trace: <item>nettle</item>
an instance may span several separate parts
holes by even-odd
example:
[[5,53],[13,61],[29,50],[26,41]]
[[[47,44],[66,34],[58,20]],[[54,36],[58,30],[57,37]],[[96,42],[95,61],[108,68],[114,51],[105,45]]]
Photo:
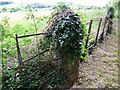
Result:
[[49,42],[51,42],[51,46],[55,47],[55,48],[57,52],[58,53],[62,56],[63,55],[69,54],[69,58],[73,61],[77,59],[79,57],[84,58],[85,56],[86,51],[84,45],[86,33],[87,30],[86,30],[84,25],[81,20],[79,15],[75,13],[69,8],[64,5],[63,6],[59,6],[58,10],[57,8],[57,13],[53,15],[51,19],[48,21],[49,27],[47,28],[47,32],[51,33],[49,35]]

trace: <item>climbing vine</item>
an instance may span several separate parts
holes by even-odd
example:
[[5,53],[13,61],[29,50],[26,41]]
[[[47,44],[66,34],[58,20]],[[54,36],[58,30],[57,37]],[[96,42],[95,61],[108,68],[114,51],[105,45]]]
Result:
[[79,57],[85,53],[84,51],[83,53],[83,49],[85,49],[84,44],[85,41],[84,41],[86,34],[86,30],[81,18],[80,17],[79,15],[75,13],[68,7],[64,5],[63,6],[59,6],[57,13],[54,15],[53,15],[52,19],[49,20],[49,26],[47,30],[47,32],[51,33],[50,34],[49,37],[51,41],[50,41],[53,46],[53,42],[54,44],[55,49],[56,47],[56,52],[60,54],[61,55],[69,54],[70,59],[73,61],[77,59]]

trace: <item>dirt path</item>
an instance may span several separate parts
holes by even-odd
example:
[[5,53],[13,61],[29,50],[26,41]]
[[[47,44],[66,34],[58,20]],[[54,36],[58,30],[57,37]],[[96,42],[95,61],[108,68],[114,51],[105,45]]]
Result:
[[96,46],[94,51],[93,52],[88,58],[88,59],[80,64],[79,72],[79,76],[78,80],[74,85],[72,88],[118,88],[118,87],[120,88],[118,84],[118,37],[116,33],[117,33],[117,30],[116,30],[112,32],[112,34],[107,36],[104,42],[105,43],[100,43]]

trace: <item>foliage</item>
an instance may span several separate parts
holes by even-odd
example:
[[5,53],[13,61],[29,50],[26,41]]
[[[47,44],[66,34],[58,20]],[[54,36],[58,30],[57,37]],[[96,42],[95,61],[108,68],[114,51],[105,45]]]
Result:
[[81,5],[79,4],[77,5],[78,9],[87,10],[96,10],[101,9],[101,7],[95,6],[91,6]]
[[120,1],[118,0],[111,0],[106,6],[108,7],[106,8],[113,7],[114,8],[115,16],[115,17],[120,18],[119,12],[120,10]]
[[59,11],[49,20],[49,22],[50,24],[47,31],[50,33],[49,40],[51,43],[51,47],[54,43],[55,46],[54,46],[58,54],[62,55],[70,54],[71,61],[72,59],[73,61],[77,59],[77,58],[81,56],[81,53],[83,49],[84,45],[84,41],[86,34],[86,30],[84,24],[83,24],[81,19],[80,19],[78,14],[76,14],[67,7],[64,5],[59,5],[57,10]]
[[[12,48],[14,47],[10,46],[14,44],[12,43],[14,40],[13,36],[10,32],[10,26],[8,22],[9,20],[9,18],[5,17],[4,17],[0,26],[1,26],[2,34],[2,45],[3,53],[6,57],[5,53],[8,54],[12,54],[13,56],[13,52]],[[9,38],[9,39],[8,40],[8,38]],[[11,48],[11,49],[10,50],[10,48]],[[14,51],[14,53],[15,53],[15,52]],[[3,58],[4,58],[4,57],[3,56]]]
[[113,17],[114,19],[114,8],[113,7],[109,7],[107,12],[107,16],[112,19]]
[[[10,68],[7,64],[7,60],[8,60],[7,56],[10,55],[15,55],[16,51],[14,49],[13,51],[14,39],[11,33],[10,32],[10,26],[8,22],[9,20],[10,19],[6,17],[5,16],[0,24],[0,27],[2,31],[2,43],[1,44],[3,53],[2,51],[3,55],[2,60],[2,68],[3,70],[2,75],[2,79],[3,87],[6,81],[7,85],[4,87],[9,87],[10,88],[14,86],[10,86],[12,85],[8,83],[13,83],[13,74],[15,73],[11,72],[12,71],[8,69]],[[10,82],[8,79],[10,76]]]
[[28,5],[24,8],[28,9],[27,8],[31,7],[35,9],[36,8],[49,8],[50,6],[45,4],[39,3],[36,3]]
[[[11,19],[5,16],[0,23],[0,30],[2,31],[1,34],[2,32],[2,37],[0,37],[1,40],[2,38],[3,43],[2,41],[2,45],[3,53],[5,53],[4,56],[8,56],[9,55],[15,57],[16,53],[16,49],[14,48],[16,48],[15,35],[15,34],[22,35],[35,33],[36,29],[41,29],[45,27],[46,26],[42,24],[45,24],[45,20],[47,19],[46,17],[42,17],[38,18],[40,17],[35,17],[34,19],[36,24],[36,28],[34,22],[31,22],[31,20],[28,24],[28,22],[21,24],[17,24],[11,27],[9,23],[9,19]],[[22,42],[19,44],[23,46],[26,45],[31,42],[31,38],[22,38],[24,39],[19,39],[19,42]]]
[[[48,22],[47,32],[50,33],[44,38],[43,42],[41,39],[41,44],[40,48],[43,50],[54,48],[55,48],[57,54],[61,56],[62,55],[64,55],[68,53],[70,54],[70,58],[72,63],[78,58],[80,58],[85,59],[87,52],[84,46],[86,46],[84,44],[85,40],[86,32],[87,31],[79,15],[75,13],[69,8],[64,5],[59,5],[57,9],[57,13],[54,15],[52,17]],[[24,85],[22,85],[22,83],[20,80],[20,75],[18,72],[19,66],[17,65],[10,67],[9,65],[7,68],[7,64],[8,58],[6,57],[3,57],[4,64],[3,69],[3,89],[16,89],[14,88],[20,89],[24,87],[25,88],[30,89],[34,87],[38,87],[40,85],[40,81],[44,81],[50,77],[51,75],[52,77],[52,78],[48,85],[51,87],[49,88],[55,88],[59,86],[60,85],[64,85],[65,80],[67,76],[61,75],[61,72],[62,74],[64,70],[60,68],[59,69],[55,67],[54,66],[55,70],[51,69],[54,71],[48,71],[50,68],[50,67],[45,70],[47,70],[46,72],[42,71],[43,72],[38,72],[32,77],[24,82]],[[31,8],[29,8],[29,12],[26,17],[26,19],[30,22],[26,24],[28,25],[18,24],[12,27],[10,27],[9,22],[9,18],[5,17],[2,22],[1,24],[1,28],[3,35],[2,39],[3,41],[2,46],[3,44],[3,51],[5,55],[6,56],[14,56],[16,55],[15,44],[15,39],[13,34],[18,33],[16,34],[22,35],[32,33],[33,33],[37,32],[35,31],[40,29],[41,24],[42,20],[44,22],[49,18],[47,17],[42,18],[40,17],[36,17],[33,12],[35,11]],[[37,66],[32,67],[32,66],[32,63],[27,63],[30,68],[31,66],[32,68],[33,69],[28,69],[24,68],[23,70],[25,73],[21,76],[25,77],[29,75],[39,68],[41,65]],[[19,44],[23,46],[24,46],[32,42],[28,39],[21,39],[23,40],[18,40],[24,44]],[[16,80],[17,82],[14,81],[14,77],[16,77]],[[47,72],[47,74],[43,74],[46,73]]]
[[15,84],[13,83],[15,83],[14,80],[15,67],[13,66],[8,68],[8,69],[4,67],[6,66],[3,66],[2,79],[3,84],[2,89],[3,90],[11,89],[12,90],[13,89]]
[[[47,42],[50,42],[50,47],[55,49],[56,54],[62,58],[61,63],[63,64],[63,68],[64,68],[62,72],[66,71],[67,72],[66,77],[67,78],[63,77],[63,78],[59,76],[56,75],[56,76],[55,80],[51,81],[50,87],[51,85],[54,88],[58,87],[60,85],[56,82],[61,82],[58,80],[62,79],[64,84],[66,80],[66,78],[69,79],[71,71],[70,69],[72,65],[76,64],[75,63],[78,59],[82,59],[82,60],[86,59],[87,53],[87,49],[85,47],[85,43],[86,31],[87,31],[82,21],[82,18],[77,14],[73,12],[70,8],[63,4],[58,5],[58,8],[54,9],[56,10],[52,17],[48,22],[47,33],[48,33],[47,38],[48,38]],[[67,68],[67,69],[65,68],[66,66]],[[61,83],[62,85],[62,82]]]
[[[16,33],[20,34],[24,32],[21,32],[21,29],[25,30],[24,29],[21,25],[15,25],[12,29],[10,26],[8,22],[9,22],[9,18],[5,17],[4,17],[2,21],[0,27],[1,25],[2,35],[2,45],[3,55],[3,59],[4,57],[6,60],[9,55],[15,57],[16,53],[16,48],[15,50],[16,43],[14,35],[14,33]],[[21,44],[23,45],[27,44],[31,41],[29,39],[22,39],[24,40],[19,40],[25,43]]]
[[3,12],[3,13],[6,12],[16,12],[21,10],[21,9],[17,7],[11,8],[7,8],[5,7],[1,9],[0,12],[0,13]]
[[[54,14],[57,13],[58,11],[61,12],[64,11],[65,9],[67,9],[66,5],[67,6],[67,3],[63,2],[58,3],[53,9],[54,9]],[[60,10],[60,11],[59,10]]]
[[[33,8],[32,7],[28,7],[28,12],[26,16],[25,17],[26,20],[29,20],[29,22],[34,28],[34,30],[44,29],[46,26],[46,21],[48,20],[49,16],[45,16],[41,17],[43,16],[38,17],[34,15],[36,14],[33,14],[37,11]],[[31,23],[31,21],[32,21],[32,22]],[[42,28],[41,29],[41,27],[42,27]]]
[[16,12],[20,10],[20,8],[10,8],[10,12]]
[[120,10],[120,1],[118,0],[115,2],[113,2],[113,6],[115,9],[115,16],[118,18],[120,18],[119,12]]
[[[16,47],[15,34],[22,35],[31,34],[36,32],[36,29],[43,29],[45,26],[46,22],[45,21],[49,18],[47,17],[38,17],[34,16],[34,20],[31,21],[31,18],[26,19],[26,22],[27,23],[22,23],[16,24],[13,26],[12,27],[9,23],[9,19],[11,19],[7,17],[3,17],[2,21],[0,23],[0,29],[2,32],[2,37],[0,37],[0,39],[2,42],[0,45],[1,46],[2,46],[3,55],[2,59],[3,65],[3,84],[2,82],[3,86],[3,89],[14,89],[15,87],[20,88],[21,86],[22,88],[21,83],[15,84],[14,80],[14,76],[17,75],[16,78],[16,79],[19,83],[20,79],[20,77],[19,73],[15,74],[18,70],[15,70],[19,68],[16,59],[17,54]],[[22,38],[24,39],[19,39],[19,42],[20,46],[25,46],[31,43],[32,39],[33,38]],[[32,84],[37,81],[36,80],[36,79],[31,83],[30,79],[27,83],[26,81],[27,85],[26,87],[30,87],[35,85],[37,84]],[[21,52],[23,56],[24,59],[26,56],[26,54],[24,50],[23,52]],[[30,69],[27,73],[28,74],[32,72]],[[30,18],[29,13],[27,17],[26,15],[26,18],[29,16]],[[36,23],[36,28],[35,26]],[[24,74],[23,76],[25,76]],[[15,86],[16,85],[18,86]]]
[[49,83],[48,88],[52,88],[50,89],[55,88],[53,89],[57,88],[55,89],[59,88],[63,88],[63,87],[65,83],[65,81],[66,81],[68,76],[67,75],[62,68],[57,68],[55,69],[49,74],[53,73],[52,79],[51,79]]
[[7,8],[5,6],[3,9],[2,7],[2,12],[7,12]]
[[1,24],[0,27],[2,31],[1,34],[2,32],[2,38],[4,41],[5,37],[7,37],[9,34],[9,23],[8,22],[9,18],[5,17],[4,16]]
[[[84,58],[86,56],[85,53],[86,52],[84,43],[84,39],[86,35],[85,29],[86,30],[84,25],[79,17],[80,16],[76,14],[65,6],[64,7],[66,8],[62,8],[62,6],[60,6],[61,9],[59,13],[60,17],[59,17],[55,19],[53,15],[53,19],[51,19],[47,22],[49,23],[53,20],[56,20],[56,22],[55,22],[47,28],[47,32],[49,32],[49,35],[46,36],[43,41],[40,38],[41,46],[43,46],[44,47],[39,47],[43,50],[54,48],[55,48],[57,54],[58,52],[60,56],[68,53],[72,56],[70,56],[72,64],[77,58]],[[25,81],[24,86],[21,83],[21,82],[17,84],[16,88],[23,88],[23,87],[30,89],[33,87],[38,87],[40,82],[40,81],[44,81],[50,77],[51,76],[52,76],[48,85],[49,88],[56,88],[61,85],[64,85],[65,81],[65,80],[67,76],[63,76],[67,74],[60,75],[62,74],[64,70],[60,68],[57,68],[52,71],[51,70],[47,72],[46,77],[43,73],[44,76],[40,76],[43,75],[39,72],[35,74],[36,75]],[[24,69],[25,73],[24,72],[23,77],[27,76],[33,72],[32,70],[28,70]],[[8,80],[11,80],[12,77],[8,77],[10,78],[6,81],[5,85],[7,85],[8,87],[8,83],[7,82],[11,82]],[[35,19],[35,17],[31,18],[31,16],[35,16],[34,15],[30,13],[30,18],[27,19]],[[16,28],[19,32],[19,28],[21,28],[21,26],[16,26]],[[19,81],[20,76],[18,74],[17,79],[18,83]],[[9,86],[11,86],[11,85],[15,86],[11,83],[9,83]],[[33,68],[38,68],[37,66]],[[31,81],[32,79],[32,83]],[[7,86],[6,88],[8,88]],[[50,70],[50,67],[49,68]]]

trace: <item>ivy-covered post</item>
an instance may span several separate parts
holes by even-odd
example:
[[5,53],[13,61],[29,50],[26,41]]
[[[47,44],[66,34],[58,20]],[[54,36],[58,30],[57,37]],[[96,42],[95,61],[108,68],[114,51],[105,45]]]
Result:
[[67,76],[67,82],[63,85],[68,86],[65,88],[70,88],[74,83],[77,79],[78,78],[79,62],[81,60],[79,60],[81,56],[86,57],[83,55],[85,55],[83,51],[84,51],[85,47],[84,43],[85,41],[86,33],[87,29],[86,31],[84,24],[83,25],[82,20],[79,15],[75,13],[68,7],[64,5],[57,8],[57,11],[53,16],[48,22],[47,32],[50,33],[49,38],[49,42],[51,42],[51,46],[53,46],[57,55],[55,56],[61,56],[62,58],[62,66],[61,68],[66,72]]

